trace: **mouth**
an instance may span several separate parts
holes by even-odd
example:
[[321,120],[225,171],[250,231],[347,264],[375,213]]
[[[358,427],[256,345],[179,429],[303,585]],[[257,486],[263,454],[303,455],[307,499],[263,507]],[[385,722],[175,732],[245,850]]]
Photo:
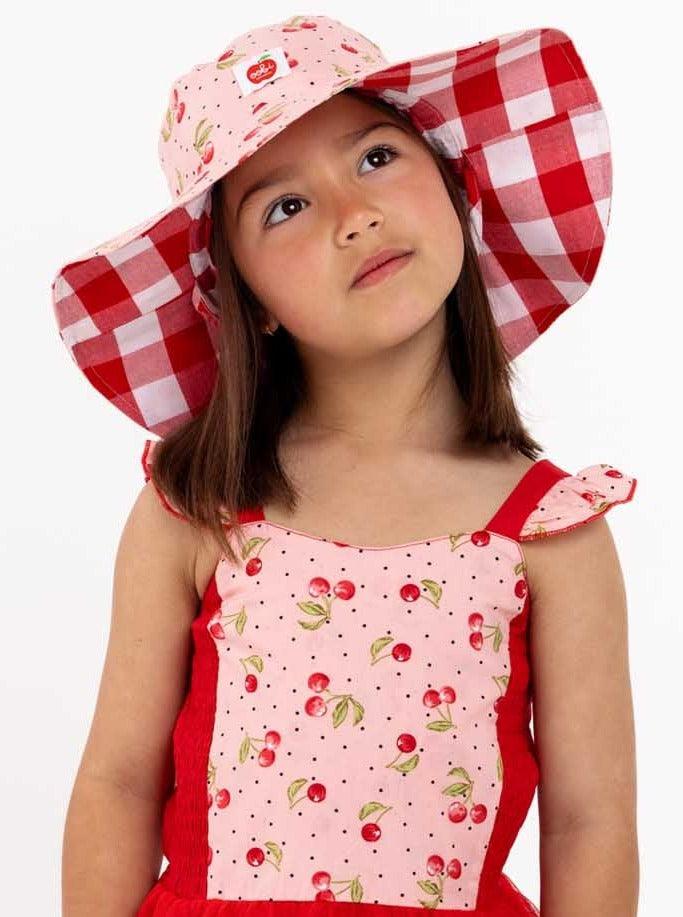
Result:
[[407,265],[415,252],[410,251],[394,257],[386,261],[381,265],[370,271],[357,280],[352,285],[352,289],[362,288],[376,284],[398,273],[403,267]]

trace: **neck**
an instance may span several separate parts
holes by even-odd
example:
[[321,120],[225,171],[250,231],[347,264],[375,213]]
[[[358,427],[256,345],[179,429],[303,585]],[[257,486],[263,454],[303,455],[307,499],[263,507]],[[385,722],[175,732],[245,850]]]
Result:
[[406,446],[457,453],[463,449],[462,434],[465,407],[451,370],[441,330],[428,329],[395,347],[367,358],[348,360],[334,356],[315,357],[307,354],[305,358],[309,393],[308,400],[288,425],[288,435],[297,439],[336,441],[368,454],[395,450]]

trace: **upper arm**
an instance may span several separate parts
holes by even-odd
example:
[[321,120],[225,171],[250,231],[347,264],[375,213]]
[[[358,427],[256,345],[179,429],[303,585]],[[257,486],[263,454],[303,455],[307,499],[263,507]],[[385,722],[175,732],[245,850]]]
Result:
[[541,832],[548,833],[603,820],[611,813],[635,819],[636,780],[634,727],[628,656],[627,605],[621,568],[611,532],[604,516],[561,535],[525,545],[531,592],[530,635],[534,736],[539,762],[539,815]]
[[191,639],[190,625],[198,607],[193,575],[196,537],[190,525],[168,513],[159,500],[150,481],[142,489],[126,521],[118,547],[114,570],[111,623],[107,650],[93,719],[78,774],[108,779],[150,798],[161,799],[173,784],[171,736],[174,722],[185,697]]

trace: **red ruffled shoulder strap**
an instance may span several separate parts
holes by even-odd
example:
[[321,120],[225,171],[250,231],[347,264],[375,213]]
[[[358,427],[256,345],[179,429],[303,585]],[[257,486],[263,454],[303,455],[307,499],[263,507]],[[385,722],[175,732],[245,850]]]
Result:
[[[146,440],[144,444],[141,460],[145,481],[151,480],[151,469],[153,464],[155,448],[159,441],[153,440]],[[258,505],[250,508],[244,509],[237,514],[237,520],[240,524],[253,521],[264,519],[262,506]],[[162,491],[153,482],[155,490],[165,508],[174,515],[185,520],[186,518],[168,499]]]
[[[141,458],[141,462],[145,479],[145,481],[151,480],[151,471],[154,455],[154,450],[158,441],[150,440],[146,440],[144,446]],[[173,515],[184,520],[187,518],[169,501],[165,495],[157,486],[153,480],[153,484],[156,492],[165,508]]]
[[606,463],[591,464],[572,475],[545,458],[532,466],[496,514],[487,528],[522,542],[567,532],[602,515],[614,505],[631,501],[636,489],[637,479]]

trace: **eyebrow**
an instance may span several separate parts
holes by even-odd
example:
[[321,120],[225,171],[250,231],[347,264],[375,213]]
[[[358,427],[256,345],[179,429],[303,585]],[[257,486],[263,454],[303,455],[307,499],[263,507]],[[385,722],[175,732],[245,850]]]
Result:
[[[241,199],[235,214],[235,222],[239,221],[241,211],[248,198],[257,192],[280,182],[294,178],[298,173],[297,167],[292,164],[288,164],[275,169],[265,175],[248,187]],[[409,135],[408,127],[394,121],[382,120],[373,122],[361,128],[345,134],[338,138],[337,143],[343,149],[349,149],[370,133],[382,127],[393,127]]]

